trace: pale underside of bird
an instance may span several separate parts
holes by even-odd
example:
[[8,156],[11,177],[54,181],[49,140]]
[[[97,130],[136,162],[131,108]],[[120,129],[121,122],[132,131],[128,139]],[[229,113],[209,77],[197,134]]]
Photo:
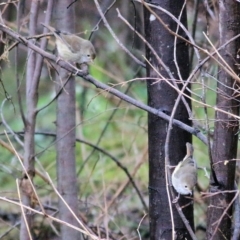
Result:
[[179,163],[172,174],[172,184],[176,191],[180,194],[185,195],[192,194],[193,189],[197,182],[197,165],[195,160],[193,157],[193,146],[189,143],[186,144],[187,148],[187,154],[184,159],[180,162]]

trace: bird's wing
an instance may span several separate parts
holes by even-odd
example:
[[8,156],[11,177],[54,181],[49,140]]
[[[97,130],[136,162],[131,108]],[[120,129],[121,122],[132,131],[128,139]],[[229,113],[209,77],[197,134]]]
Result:
[[58,40],[59,40],[67,46],[72,53],[76,53],[80,50],[76,48],[74,46],[74,41],[73,41],[75,37],[75,35],[67,33],[63,33],[61,32],[58,34],[54,33],[56,34],[54,34]]
[[66,33],[59,31],[61,30],[56,30],[56,29],[48,25],[46,25],[42,23],[41,23],[43,26],[50,30],[50,32],[52,32],[56,38],[64,43],[70,50],[71,51],[74,53],[75,52],[73,48],[71,46],[71,38],[75,36],[67,33]]
[[68,42],[71,42],[71,51],[75,53],[81,53],[83,49],[84,43],[85,40],[75,35],[67,35],[65,36]]
[[187,142],[186,145],[187,152],[186,156],[192,157],[193,155],[194,148],[193,148],[192,144],[191,144]]
[[183,161],[179,162],[177,166],[175,168],[172,174],[172,176],[177,178],[180,177],[181,174],[178,173],[181,173],[181,170],[180,170],[182,166],[182,162]]

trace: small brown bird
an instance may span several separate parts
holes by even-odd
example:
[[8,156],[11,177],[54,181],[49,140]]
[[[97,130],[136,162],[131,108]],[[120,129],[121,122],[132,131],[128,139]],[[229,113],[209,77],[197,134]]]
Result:
[[194,150],[192,144],[188,143],[186,143],[187,151],[187,153],[184,159],[181,162],[180,161],[172,174],[172,184],[176,191],[180,194],[185,195],[192,194],[192,191],[197,182],[197,165],[195,160],[193,157],[193,152]]
[[79,64],[92,62],[95,59],[96,55],[95,49],[91,42],[75,35],[70,33],[62,32],[50,26],[48,26],[42,23],[43,26],[50,30],[54,35],[56,39],[56,43],[59,57],[60,58],[67,61],[71,61]]

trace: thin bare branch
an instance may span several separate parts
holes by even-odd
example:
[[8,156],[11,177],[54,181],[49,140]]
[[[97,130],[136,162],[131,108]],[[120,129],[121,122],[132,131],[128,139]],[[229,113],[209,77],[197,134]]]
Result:
[[25,212],[22,204],[20,191],[19,186],[18,179],[16,179],[17,190],[20,204],[22,213],[22,216],[24,220],[27,230],[28,235],[30,240],[32,240],[32,238],[28,222],[26,217],[26,213]]
[[[121,92],[98,81],[90,75],[86,75],[82,74],[79,71],[78,75],[94,85],[98,88],[102,89],[114,95],[135,106],[141,109],[160,117],[165,120],[169,122],[170,117],[166,114],[160,110],[155,109],[148,106],[132,98],[125,94],[121,93]],[[25,38],[20,36],[7,27],[0,24],[0,29],[4,31],[12,37],[14,38],[23,44],[27,46],[36,51],[43,56],[51,60],[56,61],[57,58],[55,56],[44,51],[38,47],[32,44]],[[196,136],[197,137],[206,144],[207,144],[207,140],[206,138],[199,130],[189,126],[177,120],[173,120],[173,125],[177,126]],[[64,61],[59,61],[58,64],[62,67],[71,72],[75,73],[75,70]],[[213,107],[216,110],[220,110],[215,107]],[[235,117],[240,119],[240,117],[236,116]],[[209,107],[212,107],[212,106],[209,105]],[[229,114],[231,113],[226,113]]]
[[80,228],[70,224],[52,216],[52,215],[45,213],[42,212],[30,207],[17,202],[12,200],[5,197],[0,196],[0,200],[11,203],[12,204],[23,208],[30,211],[30,212],[37,213],[39,215],[49,218],[49,219],[59,223],[62,224],[63,224],[71,228],[83,233],[84,234],[91,237],[94,240],[107,240],[102,238],[91,234],[89,236],[89,233],[85,231]]
[[[103,18],[101,17],[95,26],[92,30],[90,34],[89,39],[90,40],[94,32],[98,30],[99,28],[100,23],[103,21]],[[113,6],[116,2],[116,0],[113,0],[113,1],[105,11],[103,14],[105,17],[108,12]]]
[[135,62],[143,67],[145,67],[145,64],[138,59],[123,45],[118,38],[110,26],[104,15],[104,13],[103,13],[99,4],[97,0],[94,0],[95,4],[102,19],[105,25],[115,40],[124,51],[132,58]]

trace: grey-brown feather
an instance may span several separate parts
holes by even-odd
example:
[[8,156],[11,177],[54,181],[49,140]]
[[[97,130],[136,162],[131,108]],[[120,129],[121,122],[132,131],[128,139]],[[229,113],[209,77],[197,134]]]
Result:
[[56,43],[59,55],[61,57],[66,60],[71,61],[73,61],[81,64],[82,63],[86,62],[86,63],[91,61],[95,58],[96,54],[94,47],[90,41],[84,39],[73,34],[62,32],[50,26],[48,26],[44,24],[41,24],[50,30],[54,35],[56,39]]
[[172,175],[172,183],[177,192],[184,195],[187,194],[191,194],[192,189],[193,189],[197,182],[197,167],[196,162],[193,157],[193,148],[191,144],[187,143],[186,145],[187,149],[187,153],[184,159],[180,162],[179,163],[175,169]]

